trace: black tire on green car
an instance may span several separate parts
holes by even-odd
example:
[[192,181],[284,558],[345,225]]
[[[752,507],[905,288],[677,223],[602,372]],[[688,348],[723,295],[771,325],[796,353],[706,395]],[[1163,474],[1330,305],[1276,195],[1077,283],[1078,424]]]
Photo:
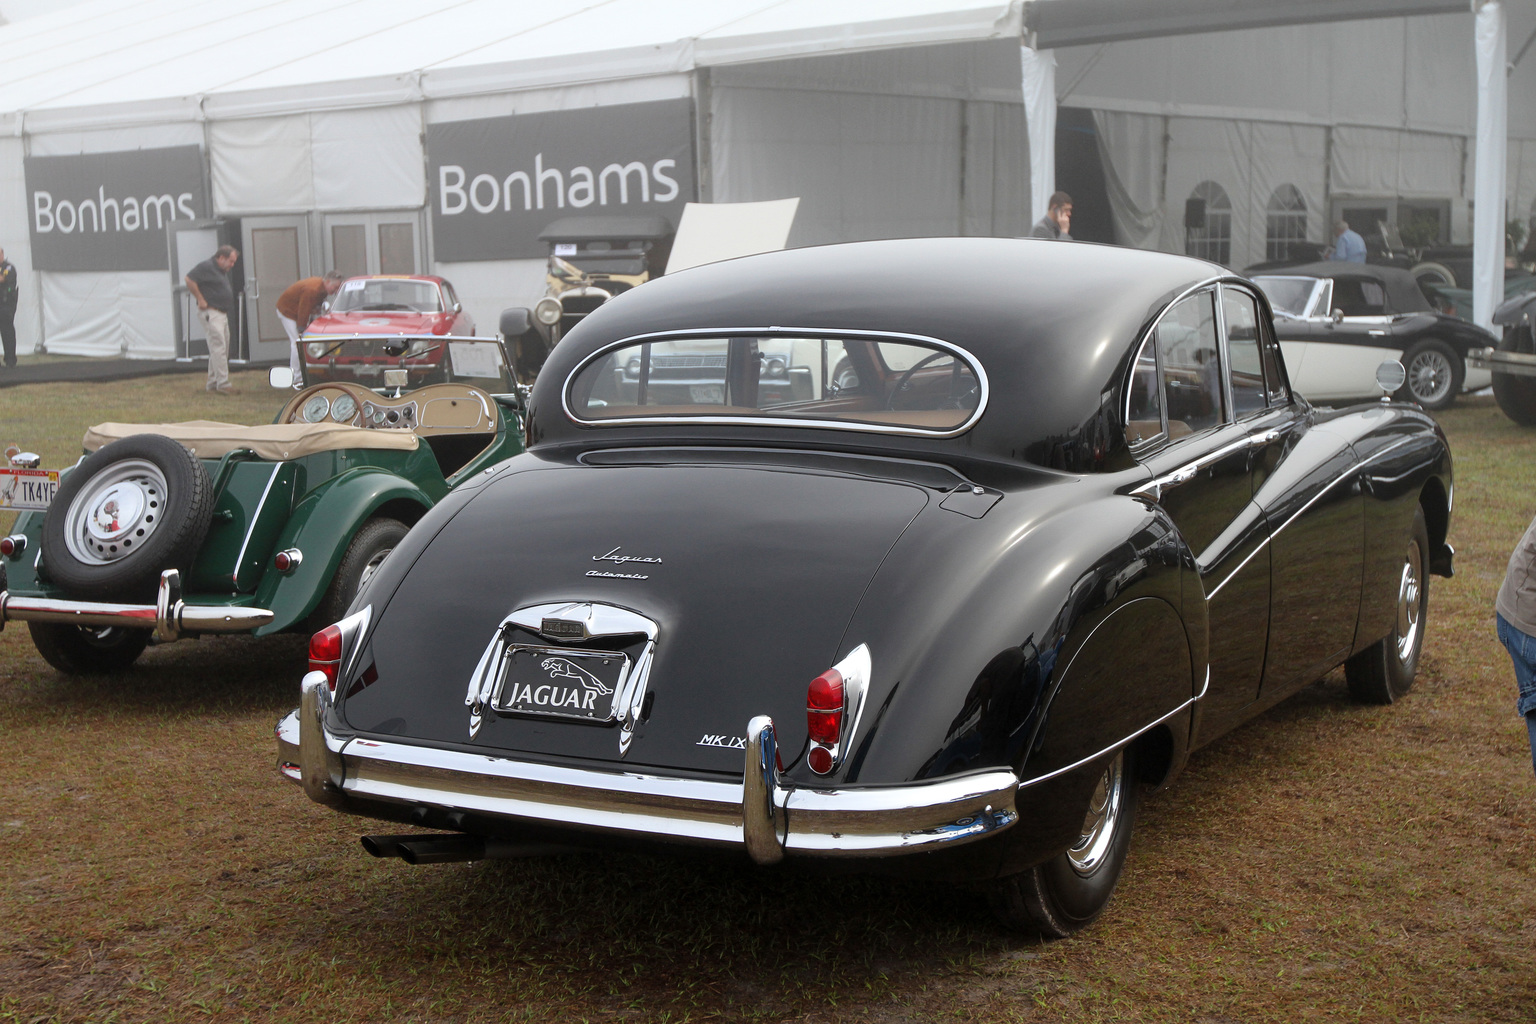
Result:
[[[1523,426],[1536,426],[1536,376],[1522,375],[1494,372],[1492,376],[1492,385],[1495,399],[1500,409],[1514,422]],[[1497,351],[1530,354],[1536,353],[1532,327],[1526,324],[1512,326],[1506,329],[1497,347]]]
[[313,632],[342,619],[353,601],[389,553],[399,544],[409,529],[403,522],[387,517],[375,517],[365,522],[350,542],[326,593],[307,622]]
[[150,630],[115,627],[84,627],[61,623],[29,622],[28,626],[34,645],[43,658],[58,671],[71,675],[113,673],[123,671],[133,664],[146,647],[151,636]]
[[1106,764],[1086,808],[1081,834],[1069,849],[1038,866],[1001,879],[994,884],[989,899],[994,916],[1007,927],[1052,938],[1064,938],[1091,924],[1104,910],[1122,873],[1134,824],[1139,797],[1134,748],[1126,747],[1116,753]]
[[1423,643],[1428,601],[1429,579],[1427,574],[1429,547],[1427,528],[1423,510],[1418,508],[1408,535],[1403,541],[1404,553],[1398,580],[1397,615],[1391,632],[1374,644],[1351,657],[1345,667],[1349,691],[1357,702],[1369,704],[1392,704],[1412,688]]
[[139,433],[98,448],[64,477],[42,526],[41,555],[48,578],[72,599],[139,602],[153,601],[162,570],[174,568],[187,573],[203,543],[213,511],[212,484],[201,462],[184,445],[161,435]]
[[1428,411],[1439,411],[1451,405],[1460,392],[1465,374],[1465,361],[1447,343],[1434,339],[1424,339],[1406,350],[1402,360],[1406,373],[1406,382],[1396,395],[1399,400],[1414,401]]

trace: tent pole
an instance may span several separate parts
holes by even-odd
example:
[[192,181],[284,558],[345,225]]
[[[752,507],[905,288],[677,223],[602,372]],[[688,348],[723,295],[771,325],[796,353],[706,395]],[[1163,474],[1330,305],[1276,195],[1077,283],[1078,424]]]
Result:
[[1505,238],[1506,159],[1508,130],[1506,52],[1507,23],[1502,0],[1474,0],[1477,105],[1474,193],[1473,270],[1473,321],[1491,330],[1493,311],[1503,299]]
[[1055,190],[1055,143],[1057,111],[1055,85],[1056,64],[1053,51],[1036,49],[1031,46],[1032,37],[1027,37],[1021,46],[1023,96],[1030,160],[1030,228],[1046,215],[1049,197]]

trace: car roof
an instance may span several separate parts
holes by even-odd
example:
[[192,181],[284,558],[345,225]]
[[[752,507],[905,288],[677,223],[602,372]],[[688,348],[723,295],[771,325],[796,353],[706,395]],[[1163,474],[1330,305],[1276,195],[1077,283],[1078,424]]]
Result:
[[1302,277],[1329,278],[1335,280],[1371,280],[1383,286],[1387,299],[1387,308],[1393,312],[1433,311],[1433,307],[1410,272],[1400,268],[1343,261],[1325,261],[1286,267],[1254,276],[1259,277]]
[[445,283],[445,279],[434,275],[369,274],[367,275],[352,275],[344,280],[407,280],[420,281],[441,284]]
[[[589,357],[617,342],[643,335],[700,329],[858,331],[939,338],[976,356],[992,384],[989,406],[975,426],[957,438],[940,441],[918,438],[882,442],[888,447],[969,448],[979,455],[1019,459],[1070,469],[1088,452],[1112,447],[1123,430],[1098,422],[1111,415],[1136,340],[1150,319],[1179,293],[1201,282],[1231,275],[1216,265],[1184,256],[1111,246],[1040,239],[928,238],[862,242],[785,250],[709,264],[655,280],[616,297],[585,317],[553,350],[534,387],[528,434],[535,444],[570,442],[626,443],[626,438],[664,429],[708,437],[739,437],[742,432],[730,427],[582,427],[565,416],[561,396],[569,378]],[[746,436],[761,439],[766,428],[746,428]]]

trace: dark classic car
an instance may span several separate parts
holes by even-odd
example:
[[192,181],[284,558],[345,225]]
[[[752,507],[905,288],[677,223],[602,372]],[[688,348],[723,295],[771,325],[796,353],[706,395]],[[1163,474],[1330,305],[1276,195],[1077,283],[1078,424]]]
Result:
[[[475,326],[450,283],[442,277],[417,275],[375,275],[349,278],[342,283],[323,314],[311,322],[305,330],[302,346],[306,384],[327,380],[355,380],[370,386],[380,383],[383,371],[390,367],[408,369],[412,384],[435,376],[446,354],[445,337],[475,335]],[[404,353],[384,350],[395,347],[390,336],[410,337],[410,347]],[[368,337],[374,340],[340,347],[333,340],[339,337]]]
[[1407,371],[1407,379],[1397,398],[1434,410],[1445,408],[1463,391],[1487,387],[1491,380],[1486,371],[1466,368],[1467,350],[1495,344],[1494,336],[1474,324],[1435,310],[1411,272],[1395,268],[1342,262],[1323,262],[1288,268],[1282,272],[1257,275],[1252,279],[1268,296],[1293,387],[1311,401],[1328,402],[1360,398],[1374,394],[1374,370],[1385,359],[1400,359]]
[[[1059,937],[1092,922],[1108,900],[1124,863],[1141,787],[1168,785],[1191,752],[1343,663],[1356,698],[1388,704],[1412,685],[1424,632],[1429,573],[1449,575],[1450,452],[1435,422],[1416,407],[1379,401],[1343,410],[1318,410],[1290,390],[1263,293],[1214,265],[1181,256],[1083,244],[975,238],[886,241],[790,250],[697,267],[623,294],[592,313],[549,356],[531,396],[528,450],[461,487],[424,516],[339,622],[313,637],[300,708],[278,723],[278,767],[313,800],[351,814],[451,831],[365,836],[369,851],[418,863],[518,855],[587,844],[703,847],[755,862],[838,860],[874,869],[988,884],[1002,920]],[[774,387],[772,352],[805,387]],[[689,366],[710,368],[702,385],[682,375]],[[858,379],[835,379],[845,357]]]
[[[406,369],[381,370],[387,393],[344,381],[323,382],[292,393],[270,425],[250,426],[203,421],[168,424],[99,424],[86,432],[84,458],[63,474],[50,504],[20,516],[14,533],[0,541],[0,621],[25,620],[40,654],[53,666],[68,673],[116,671],[131,665],[149,642],[205,633],[311,631],[341,617],[357,592],[415,521],[456,486],[522,450],[521,401],[497,338],[453,338],[446,358],[428,385],[408,391]],[[393,337],[336,340],[343,360],[358,346],[379,344],[402,358],[417,338]]]
[[1503,332],[1496,346],[1472,350],[1468,364],[1491,371],[1493,390],[1497,404],[1510,419],[1523,426],[1536,426],[1536,290],[1510,296],[1496,308],[1492,320]]

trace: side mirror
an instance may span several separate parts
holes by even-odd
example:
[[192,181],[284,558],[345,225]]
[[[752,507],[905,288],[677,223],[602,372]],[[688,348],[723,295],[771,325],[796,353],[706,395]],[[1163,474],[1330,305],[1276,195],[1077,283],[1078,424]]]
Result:
[[1376,370],[1375,377],[1376,383],[1383,393],[1382,402],[1389,402],[1393,394],[1402,388],[1406,381],[1406,372],[1402,363],[1395,359],[1388,359],[1380,363]]
[[532,313],[527,307],[512,307],[503,310],[500,315],[499,326],[499,331],[504,338],[510,340],[520,336],[528,331],[532,325]]
[[292,368],[288,366],[274,366],[269,369],[269,385],[274,388],[287,389],[294,387],[295,383]]
[[1342,322],[1344,315],[1342,309],[1338,308],[1334,308],[1331,312],[1329,317],[1332,323],[1337,324]]

